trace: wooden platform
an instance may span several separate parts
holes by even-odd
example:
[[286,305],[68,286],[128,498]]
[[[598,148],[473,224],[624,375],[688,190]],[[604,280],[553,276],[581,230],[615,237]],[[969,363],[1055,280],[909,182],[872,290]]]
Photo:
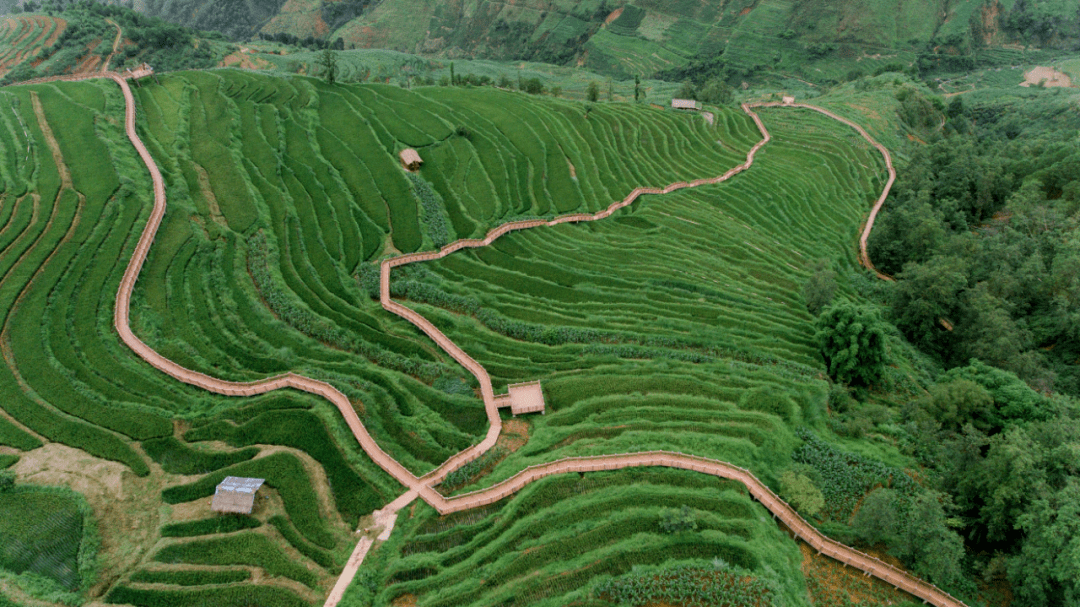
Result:
[[514,415],[537,412],[545,413],[545,402],[540,382],[535,381],[508,386],[509,394],[496,396],[495,401],[497,408],[509,407]]

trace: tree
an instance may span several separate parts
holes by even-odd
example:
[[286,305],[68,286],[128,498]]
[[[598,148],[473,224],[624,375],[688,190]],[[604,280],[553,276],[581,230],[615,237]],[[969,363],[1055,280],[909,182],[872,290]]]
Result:
[[609,102],[614,101],[614,88],[613,81],[610,77],[607,82],[607,99]]
[[810,516],[816,516],[825,505],[823,494],[814,484],[812,480],[804,474],[799,474],[789,469],[780,476],[781,492],[792,506],[801,513]]
[[961,586],[966,590],[971,584],[963,577],[962,560],[964,556],[964,546],[962,538],[948,526],[948,521],[941,500],[945,498],[940,494],[930,491],[925,491],[914,498],[893,552],[896,556],[907,562],[916,574],[937,584],[954,588]]
[[590,81],[587,87],[587,97],[588,101],[593,102],[598,102],[600,92],[599,85],[596,81]]
[[1019,528],[1027,535],[1022,548],[1009,562],[1009,576],[1014,592],[1014,604],[1018,607],[1033,607],[1047,605],[1080,605],[1080,479],[1073,477],[1061,491],[1049,492],[1035,500],[1032,506],[1019,520]]
[[697,89],[690,80],[684,80],[677,94],[677,98],[688,99],[697,99]]
[[320,56],[319,63],[324,77],[327,83],[332,85],[336,82],[337,72],[337,53],[330,49],[325,49]]
[[953,323],[960,315],[961,295],[968,285],[967,262],[960,258],[938,256],[923,264],[906,264],[891,298],[893,320],[899,329],[916,344],[939,355],[948,355],[955,341],[941,323],[941,318]]
[[816,322],[816,337],[819,347],[828,367],[829,373],[835,380],[846,383],[859,382],[869,386],[882,375],[887,359],[886,334],[887,325],[877,308],[844,302],[827,308]]
[[965,379],[958,379],[945,383],[939,383],[931,387],[928,395],[923,401],[923,409],[946,430],[958,431],[966,424],[971,423],[982,432],[989,432],[994,428],[990,420],[993,416],[994,399],[987,390],[975,382]]
[[898,514],[897,493],[894,489],[880,488],[875,490],[865,497],[852,522],[852,527],[857,536],[864,542],[870,545],[882,543],[891,544],[899,532],[900,519]]
[[641,86],[640,75],[635,74],[634,96],[635,102],[639,101],[641,96],[642,91]]
[[453,61],[450,64],[450,84],[453,86],[457,84],[455,73],[455,67]]
[[815,316],[819,315],[823,309],[831,303],[837,289],[836,274],[827,265],[827,260],[821,260],[815,268],[815,272],[804,286],[802,292],[808,311]]
[[733,89],[725,82],[718,78],[712,78],[704,85],[698,95],[698,100],[707,103],[715,105],[724,105],[729,104],[733,101],[734,97]]

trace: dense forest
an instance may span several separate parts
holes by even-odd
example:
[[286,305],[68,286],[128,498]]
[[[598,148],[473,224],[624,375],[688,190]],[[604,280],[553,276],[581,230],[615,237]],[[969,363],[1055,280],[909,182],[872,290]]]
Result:
[[[830,403],[833,429],[842,436],[885,435],[920,464],[917,484],[896,469],[865,500],[854,517],[829,527],[836,536],[867,546],[883,545],[918,573],[970,600],[984,599],[994,583],[1007,580],[1017,606],[1072,605],[1080,598],[1080,459],[1080,405],[1080,195],[1080,120],[1074,96],[1060,89],[1013,96],[939,99],[919,87],[903,86],[895,92],[901,120],[916,136],[870,240],[870,255],[879,269],[896,277],[892,284],[858,277],[855,286],[877,304],[832,304],[836,273],[823,264],[805,288],[808,306],[819,315],[819,341],[836,383]],[[788,486],[790,496],[829,486],[828,462],[839,460],[856,469],[866,464],[844,456],[820,457],[822,448],[809,439]],[[926,380],[917,390],[881,381],[879,371],[905,357]]]

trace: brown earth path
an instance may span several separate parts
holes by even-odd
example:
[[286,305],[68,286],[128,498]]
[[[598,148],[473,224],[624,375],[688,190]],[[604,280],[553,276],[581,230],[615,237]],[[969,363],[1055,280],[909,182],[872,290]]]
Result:
[[[116,73],[107,73],[121,88],[126,101],[125,128],[128,137],[149,170],[154,186],[154,207],[117,292],[114,325],[124,342],[154,367],[179,380],[224,395],[249,396],[288,387],[322,396],[336,405],[366,452],[381,466],[410,489],[381,512],[389,518],[418,495],[443,514],[489,504],[509,496],[531,482],[553,474],[607,470],[646,466],[662,466],[691,470],[742,482],[753,496],[795,534],[823,554],[879,578],[936,606],[959,607],[964,604],[941,590],[883,562],[825,537],[747,470],[724,462],[677,453],[653,452],[566,459],[530,467],[492,488],[446,499],[431,487],[454,469],[477,457],[493,445],[501,428],[490,379],[485,369],[419,314],[389,298],[389,274],[392,267],[443,257],[463,248],[485,246],[508,232],[546,225],[604,219],[645,194],[664,194],[685,188],[722,182],[751,167],[755,153],[772,139],[753,107],[796,106],[822,113],[854,128],[883,154],[891,177],[873,210],[860,243],[860,254],[868,265],[864,241],[895,178],[890,154],[859,126],[818,107],[801,104],[760,103],[742,105],[764,136],[748,153],[746,162],[717,177],[673,184],[663,188],[637,188],[624,199],[595,214],[568,215],[549,221],[538,220],[508,223],[489,232],[484,239],[460,240],[436,252],[405,255],[383,261],[381,269],[381,300],[384,308],[412,322],[477,377],[492,426],[483,442],[451,458],[436,470],[419,479],[379,448],[360,421],[347,398],[329,384],[290,373],[261,381],[246,383],[224,381],[184,368],[160,355],[136,337],[129,327],[130,296],[166,209],[166,196],[161,172],[135,131],[135,100],[125,79]],[[365,537],[357,547],[326,605],[335,606],[373,543]]]
[[110,18],[106,18],[105,21],[116,27],[117,33],[116,37],[112,46],[112,53],[107,57],[103,63],[101,71],[103,75],[108,72],[111,62],[121,46],[122,40],[122,34],[123,34],[121,26]]

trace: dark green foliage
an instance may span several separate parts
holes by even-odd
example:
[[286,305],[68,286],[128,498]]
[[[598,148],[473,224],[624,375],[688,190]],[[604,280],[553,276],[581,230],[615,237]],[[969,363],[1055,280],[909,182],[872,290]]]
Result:
[[606,580],[592,588],[595,594],[616,604],[641,607],[659,602],[698,607],[721,605],[733,607],[760,607],[773,604],[773,591],[763,581],[736,567],[731,567],[721,561],[711,566],[685,564],[672,567],[644,569]]
[[[9,471],[4,470],[0,472],[0,493],[7,493],[14,489],[16,478],[14,473]],[[13,464],[15,461],[3,461],[2,463],[6,463],[5,468]]]
[[213,452],[195,449],[183,443],[174,437],[148,440],[142,443],[143,448],[146,452],[155,462],[159,463],[166,472],[185,475],[203,474],[253,458],[260,451],[255,448],[250,448],[232,452]]
[[0,491],[0,567],[18,574],[33,573],[55,580],[65,589],[71,591],[81,586],[79,554],[84,532],[84,515],[75,499],[47,491],[36,491],[28,487],[17,490]]
[[843,451],[825,442],[804,428],[799,428],[798,435],[805,443],[792,454],[792,461],[812,468],[819,478],[813,480],[823,494],[825,501],[822,517],[847,522],[856,505],[870,490],[879,485],[895,489],[900,495],[907,496],[915,492],[916,486],[910,477],[902,471],[857,454]]
[[249,516],[233,515],[225,515],[207,519],[166,525],[161,530],[161,536],[166,537],[187,537],[225,533],[229,533],[246,529],[256,528],[262,525],[260,521]]
[[258,444],[273,444],[293,447],[305,452],[321,464],[326,474],[338,508],[349,525],[354,527],[360,517],[380,507],[386,498],[378,489],[355,472],[346,461],[342,452],[335,444],[322,420],[313,412],[302,410],[267,411],[240,426],[221,421],[189,431],[184,438],[191,441],[220,440],[237,447]]
[[[434,247],[440,248],[450,243],[452,239],[445,215],[445,203],[441,196],[432,188],[431,184],[415,173],[407,172],[407,176],[412,184],[414,194],[420,204],[421,218]],[[467,136],[468,131],[463,135],[461,131],[465,127],[458,127],[458,134],[462,136]]]
[[18,455],[10,454],[0,454],[0,470],[4,469],[9,468],[18,462],[22,458]]
[[164,502],[173,504],[186,502],[211,496],[220,482],[227,476],[266,478],[266,484],[279,492],[289,518],[306,538],[321,546],[332,548],[336,542],[319,513],[318,498],[312,487],[303,465],[296,457],[286,453],[280,453],[236,465],[209,475],[193,483],[165,489],[162,493]]
[[0,418],[0,445],[4,445],[16,448],[22,451],[28,451],[40,447],[42,443],[34,437],[23,431],[5,418]]
[[886,341],[886,324],[877,308],[843,302],[828,308],[816,321],[817,332],[816,337],[821,352],[828,366],[829,374],[838,381],[860,383],[868,385],[880,383],[888,359]]
[[229,584],[247,581],[252,576],[248,570],[153,570],[143,569],[136,572],[131,576],[130,581],[151,584],[168,584],[186,586],[197,586],[215,584]]
[[286,577],[300,582],[309,587],[314,587],[318,580],[316,576],[300,564],[292,562],[285,553],[265,536],[252,532],[242,534],[168,545],[157,552],[154,556],[155,561],[168,564],[227,565],[249,565],[263,568],[269,575]]
[[309,603],[290,591],[277,587],[249,585],[230,586],[221,588],[190,590],[158,590],[138,589],[118,584],[106,597],[106,602],[114,604],[128,604],[143,607],[250,607],[255,604],[264,607],[308,607]]
[[816,316],[832,303],[837,287],[836,280],[836,273],[829,268],[824,260],[817,265],[813,274],[803,287],[802,294],[808,310],[812,314]]

